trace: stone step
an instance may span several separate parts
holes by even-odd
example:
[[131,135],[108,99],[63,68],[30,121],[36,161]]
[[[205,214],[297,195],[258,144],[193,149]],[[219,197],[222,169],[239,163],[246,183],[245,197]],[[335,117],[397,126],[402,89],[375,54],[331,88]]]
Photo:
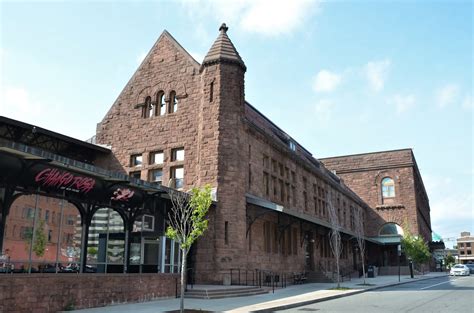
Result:
[[268,293],[268,291],[258,287],[244,287],[240,288],[216,289],[194,290],[190,290],[186,291],[185,296],[186,298],[207,299],[214,299],[234,297],[250,296]]

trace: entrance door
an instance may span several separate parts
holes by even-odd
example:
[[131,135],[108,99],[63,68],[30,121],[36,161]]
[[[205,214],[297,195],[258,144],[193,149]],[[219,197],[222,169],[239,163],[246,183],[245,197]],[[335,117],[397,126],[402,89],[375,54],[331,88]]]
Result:
[[143,254],[142,258],[143,262],[142,268],[142,272],[147,273],[153,273],[160,272],[160,267],[161,263],[160,261],[161,247],[160,240],[152,239],[145,239],[143,242]]

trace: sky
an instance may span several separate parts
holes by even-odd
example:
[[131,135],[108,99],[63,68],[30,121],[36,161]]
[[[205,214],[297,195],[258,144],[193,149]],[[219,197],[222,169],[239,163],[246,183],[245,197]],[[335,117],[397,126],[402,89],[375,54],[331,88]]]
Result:
[[449,247],[462,230],[474,233],[473,100],[473,1],[361,1],[259,0],[105,1],[0,1],[0,114],[83,140],[95,135],[95,129],[156,40],[165,28],[200,63],[218,35],[220,23],[227,22],[229,36],[247,66],[245,92],[247,101],[268,117],[313,154],[316,158],[412,147],[430,200],[432,229],[443,237]]

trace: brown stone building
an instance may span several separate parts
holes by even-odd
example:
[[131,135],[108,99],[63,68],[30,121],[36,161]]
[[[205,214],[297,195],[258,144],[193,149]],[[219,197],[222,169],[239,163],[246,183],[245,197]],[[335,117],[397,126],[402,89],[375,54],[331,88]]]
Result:
[[398,150],[359,154],[321,159],[325,166],[333,171],[372,208],[371,214],[375,217],[368,220],[367,236],[378,236],[381,229],[380,220],[389,223],[395,223],[404,227],[414,234],[421,234],[427,242],[431,241],[431,226],[429,201],[412,149]]
[[[97,126],[97,143],[110,146],[112,155],[96,161],[99,166],[146,180],[186,190],[193,186],[209,184],[214,188],[217,205],[210,213],[209,230],[196,246],[189,263],[197,270],[199,280],[221,282],[231,270],[250,271],[257,269],[279,272],[328,271],[334,266],[327,235],[330,228],[329,209],[334,208],[340,223],[343,235],[342,267],[345,272],[359,267],[354,240],[355,215],[359,210],[363,212],[367,239],[373,255],[385,244],[396,244],[379,239],[387,235],[397,235],[397,228],[407,220],[412,233],[421,234],[429,241],[431,232],[428,199],[412,151],[404,150],[325,159],[321,162],[245,100],[245,64],[227,35],[227,28],[224,23],[219,29],[220,33],[201,64],[191,57],[168,32],[164,31],[101,122]],[[372,262],[380,265],[394,263],[386,259],[393,257],[388,254]]]

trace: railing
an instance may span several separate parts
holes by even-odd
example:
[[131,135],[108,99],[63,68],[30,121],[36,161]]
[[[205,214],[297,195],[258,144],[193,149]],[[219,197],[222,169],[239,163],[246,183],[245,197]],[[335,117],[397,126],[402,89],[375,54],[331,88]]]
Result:
[[[233,285],[256,286],[260,287],[272,287],[272,289],[277,288],[286,288],[291,282],[295,283],[295,274],[286,272],[278,272],[269,270],[259,269],[250,270],[248,269],[234,268],[229,269],[230,279],[230,284]],[[303,273],[299,273],[299,283],[306,281],[306,275]]]
[[325,266],[320,262],[318,262],[318,267],[321,272],[329,279],[335,282],[339,274],[339,282],[341,282],[346,281],[344,280],[350,281],[352,277],[351,277],[353,272],[352,268],[349,267],[345,268],[340,268],[339,273],[336,271],[331,270],[327,270]]

